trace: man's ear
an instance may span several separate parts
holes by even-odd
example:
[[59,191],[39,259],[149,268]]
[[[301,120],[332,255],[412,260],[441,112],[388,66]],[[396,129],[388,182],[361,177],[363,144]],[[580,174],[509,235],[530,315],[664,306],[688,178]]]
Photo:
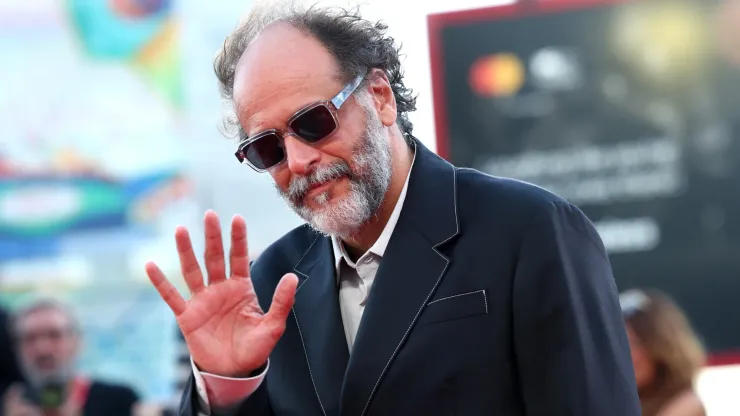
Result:
[[368,79],[368,89],[373,99],[373,104],[378,114],[380,120],[386,127],[390,127],[396,123],[397,115],[397,110],[395,97],[388,78],[384,71],[376,68],[371,70]]

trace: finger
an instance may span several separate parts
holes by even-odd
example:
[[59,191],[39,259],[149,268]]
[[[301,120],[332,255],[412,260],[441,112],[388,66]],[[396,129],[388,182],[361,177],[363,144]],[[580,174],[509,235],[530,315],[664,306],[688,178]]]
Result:
[[175,287],[166,278],[157,265],[152,262],[148,262],[145,267],[148,277],[162,298],[171,309],[176,316],[178,316],[184,312],[187,306],[187,304]]
[[293,306],[298,282],[296,274],[288,273],[279,282],[274,294],[271,306],[266,316],[267,319],[276,323],[284,324]]
[[247,230],[245,221],[241,216],[237,215],[232,219],[231,232],[230,263],[232,278],[244,278],[249,277],[249,260],[248,253]]
[[204,288],[204,282],[203,275],[194,252],[191,240],[188,232],[185,227],[177,227],[175,234],[175,239],[181,267],[181,272],[186,283],[191,293],[196,293]]
[[42,416],[42,411],[35,406],[25,403],[23,403],[18,405],[14,408],[11,416]]
[[24,396],[24,387],[19,383],[15,383],[5,392],[4,401],[5,405],[10,407],[13,410],[12,415],[16,415],[20,416],[25,415],[40,415],[39,409],[38,409],[26,400]]
[[9,397],[17,398],[22,397],[23,390],[23,386],[19,383],[14,383],[6,392],[6,396]]
[[218,217],[212,210],[206,211],[205,220],[205,264],[208,276],[208,283],[211,284],[220,282],[226,280],[225,259],[220,221]]

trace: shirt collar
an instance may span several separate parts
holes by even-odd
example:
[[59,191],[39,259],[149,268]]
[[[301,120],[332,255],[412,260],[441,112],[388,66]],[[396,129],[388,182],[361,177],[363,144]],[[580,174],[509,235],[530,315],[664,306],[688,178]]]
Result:
[[[417,152],[415,150],[412,164],[401,192],[389,219],[381,234],[374,244],[369,248],[368,252],[372,253],[379,257],[383,256],[392,235],[401,213],[406,195],[411,173]],[[335,268],[338,278],[342,259],[354,268],[354,263],[346,251],[343,244],[339,238],[332,236],[331,239],[335,262]]]

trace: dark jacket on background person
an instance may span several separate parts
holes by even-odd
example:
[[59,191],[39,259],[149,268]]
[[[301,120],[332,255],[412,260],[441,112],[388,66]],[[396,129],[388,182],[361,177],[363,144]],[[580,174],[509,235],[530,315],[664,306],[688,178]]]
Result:
[[139,397],[134,390],[126,386],[97,381],[93,381],[91,385],[88,398],[83,409],[83,416],[129,416],[133,414],[135,404],[139,401]]
[[14,347],[14,340],[11,331],[11,319],[9,313],[4,309],[0,307],[0,396],[13,384],[22,381],[22,377]]
[[[80,416],[129,416],[133,415],[135,405],[139,401],[139,397],[134,390],[127,386],[99,381],[91,380],[86,399]],[[0,416],[4,416],[2,406],[0,406]]]

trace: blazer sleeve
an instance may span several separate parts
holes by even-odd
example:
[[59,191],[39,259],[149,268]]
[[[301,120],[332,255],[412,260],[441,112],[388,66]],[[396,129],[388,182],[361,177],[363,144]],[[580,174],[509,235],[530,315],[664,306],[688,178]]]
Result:
[[512,295],[514,346],[520,386],[527,415],[548,416],[637,416],[641,414],[626,332],[618,298],[618,293],[604,246],[594,227],[581,211],[566,202],[555,202],[534,216],[524,235],[516,264]]
[[246,399],[229,408],[223,409],[202,409],[199,402],[197,388],[192,372],[190,378],[183,393],[177,415],[180,416],[274,416],[272,410],[264,381],[259,388]]

